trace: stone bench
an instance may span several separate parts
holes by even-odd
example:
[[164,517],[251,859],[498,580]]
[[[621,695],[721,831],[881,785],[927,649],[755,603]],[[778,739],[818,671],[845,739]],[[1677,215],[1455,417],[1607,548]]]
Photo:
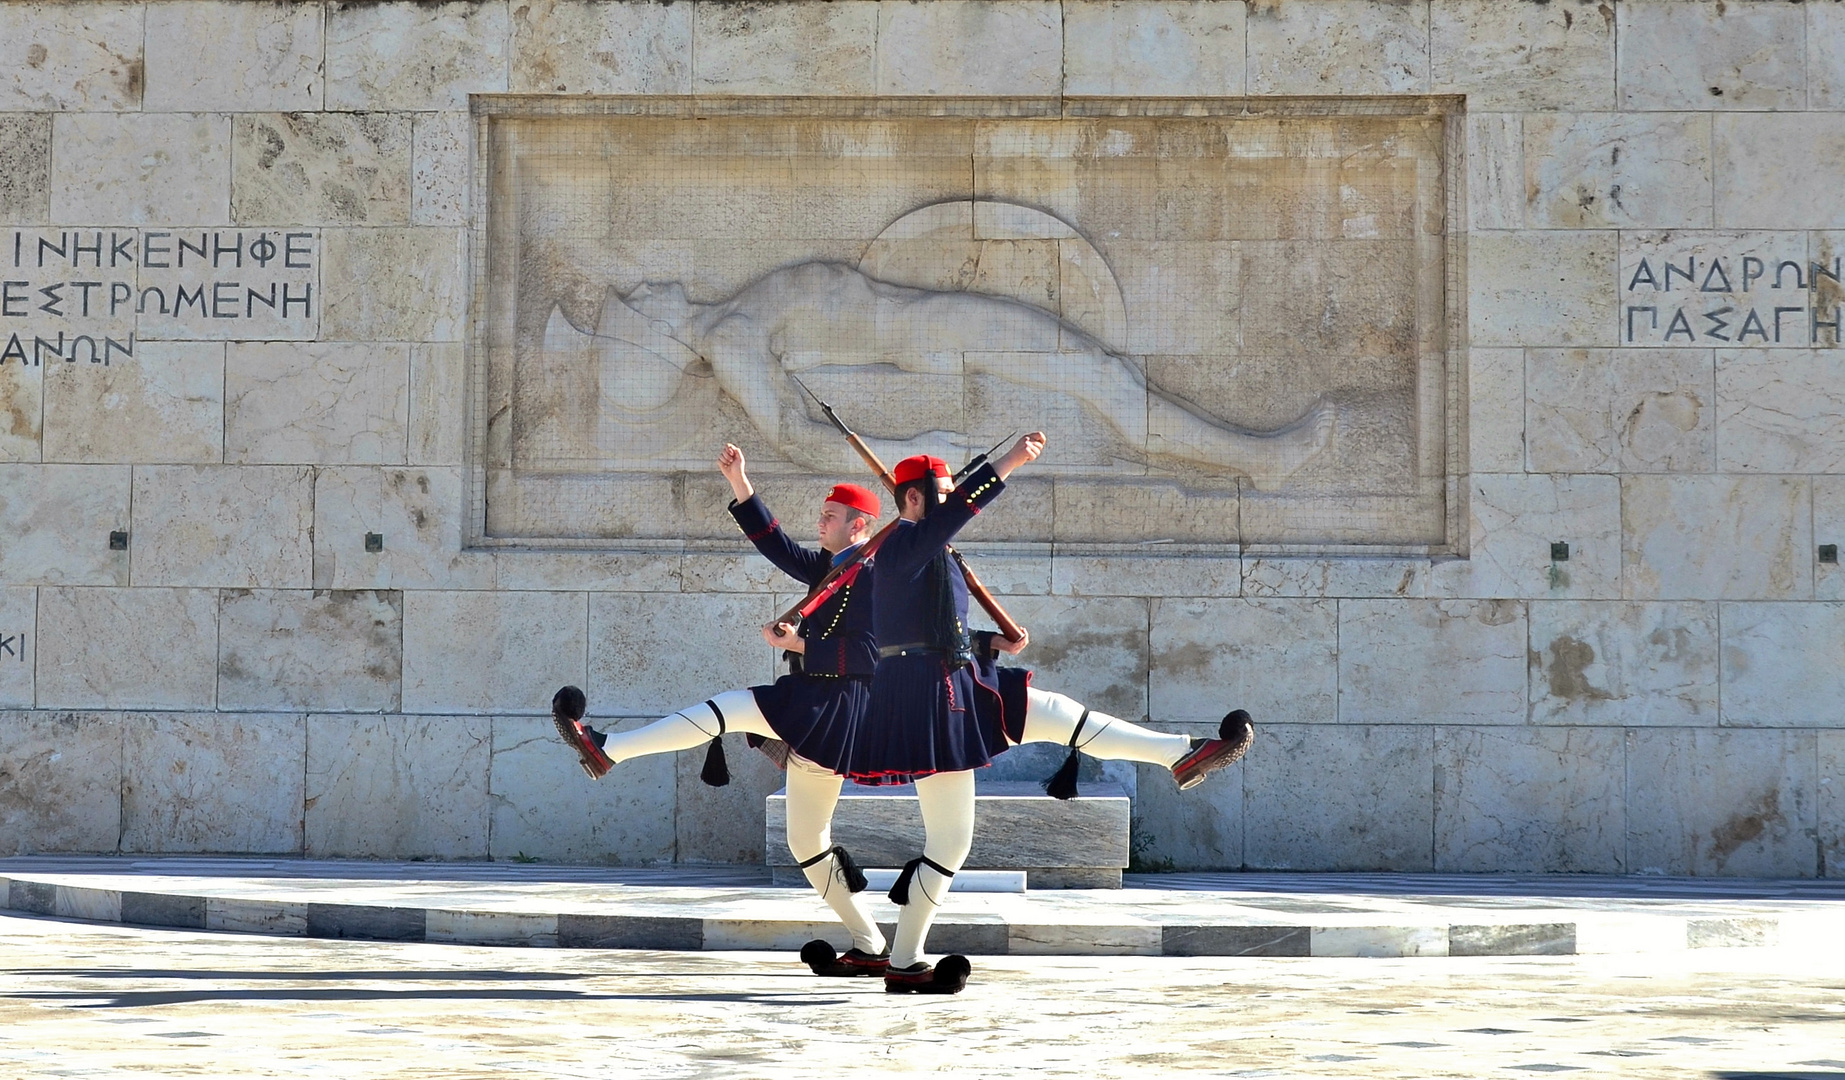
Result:
[[[992,782],[978,785],[973,845],[965,869],[1026,870],[1028,888],[1119,888],[1129,854],[1129,799],[1120,784],[1084,783],[1081,796],[1068,802],[1051,799],[1036,782]],[[844,845],[862,867],[896,868],[922,853],[924,830],[914,786],[863,787],[846,784],[832,822],[833,843]],[[788,849],[786,839],[786,790],[767,797],[765,847],[773,881],[779,885],[805,885],[805,878]]]

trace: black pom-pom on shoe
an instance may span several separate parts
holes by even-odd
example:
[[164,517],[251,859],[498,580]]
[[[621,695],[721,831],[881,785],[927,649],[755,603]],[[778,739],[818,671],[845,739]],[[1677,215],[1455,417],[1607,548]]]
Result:
[[586,698],[581,689],[567,685],[554,695],[552,710],[554,724],[561,738],[577,753],[581,767],[592,780],[599,780],[613,768],[613,761],[602,751],[607,737],[580,723],[586,709]]
[[586,712],[587,701],[584,691],[574,685],[565,685],[553,697],[552,710],[554,715],[573,721],[580,721]]
[[1228,767],[1242,758],[1253,741],[1253,725],[1248,711],[1236,709],[1227,714],[1220,723],[1219,737],[1208,740],[1195,740],[1192,749],[1173,766],[1172,770],[1180,790],[1186,790],[1203,782],[1210,773]]
[[971,964],[964,955],[954,954],[946,957],[935,966],[935,982],[941,993],[957,993],[964,989],[971,974]]
[[958,993],[965,987],[971,972],[971,965],[965,957],[957,954],[946,957],[935,967],[922,962],[905,969],[890,968],[884,975],[886,992],[948,995]]
[[800,951],[800,959],[818,974],[825,974],[824,968],[830,967],[837,962],[838,955],[833,946],[825,940],[815,939],[803,945]]
[[827,977],[849,977],[884,976],[889,966],[889,949],[880,954],[869,954],[854,947],[841,957],[827,941],[816,939],[801,947],[800,957],[816,975]]

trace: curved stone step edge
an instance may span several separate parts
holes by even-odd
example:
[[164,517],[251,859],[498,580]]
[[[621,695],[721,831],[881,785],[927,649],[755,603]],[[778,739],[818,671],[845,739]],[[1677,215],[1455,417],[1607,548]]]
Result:
[[[21,913],[92,922],[163,928],[365,940],[536,947],[684,950],[793,950],[809,939],[836,935],[838,926],[829,921],[532,913],[267,900],[91,888],[20,877],[0,877],[0,905]],[[1716,947],[1775,947],[1782,942],[1781,916],[1698,917],[1617,913],[1549,923],[1339,926],[1335,927],[1233,924],[1009,924],[989,919],[961,922],[945,911],[936,924],[929,943],[935,951],[985,955],[1135,955],[1304,957],[1396,957],[1564,955],[1678,951]]]

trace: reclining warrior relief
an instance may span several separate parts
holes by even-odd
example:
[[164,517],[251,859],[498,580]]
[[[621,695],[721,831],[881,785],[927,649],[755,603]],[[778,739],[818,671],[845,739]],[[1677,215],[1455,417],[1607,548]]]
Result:
[[[810,470],[851,469],[829,424],[812,413],[791,375],[876,365],[905,374],[953,379],[986,376],[1046,394],[1066,394],[1103,422],[1112,437],[1111,456],[1133,463],[1241,474],[1269,483],[1288,477],[1325,450],[1334,436],[1338,407],[1323,399],[1276,431],[1247,431],[1149,383],[1139,363],[1053,312],[1009,296],[913,287],[880,280],[858,265],[812,260],[770,271],[717,303],[693,303],[677,282],[643,284],[624,296],[610,292],[592,333],[603,420],[644,425],[677,410],[676,389],[690,373],[708,373],[780,455]],[[880,453],[897,458],[919,448],[959,443],[959,433],[939,430],[871,430],[862,433]],[[545,334],[547,351],[583,350],[585,335],[554,310]]]

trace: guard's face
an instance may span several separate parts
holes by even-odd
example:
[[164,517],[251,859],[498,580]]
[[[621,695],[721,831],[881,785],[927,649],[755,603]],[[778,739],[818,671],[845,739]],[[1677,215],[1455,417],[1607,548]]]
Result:
[[836,553],[852,545],[855,539],[853,524],[860,518],[865,516],[863,512],[828,500],[823,505],[817,527],[817,535],[820,546],[825,550]]

